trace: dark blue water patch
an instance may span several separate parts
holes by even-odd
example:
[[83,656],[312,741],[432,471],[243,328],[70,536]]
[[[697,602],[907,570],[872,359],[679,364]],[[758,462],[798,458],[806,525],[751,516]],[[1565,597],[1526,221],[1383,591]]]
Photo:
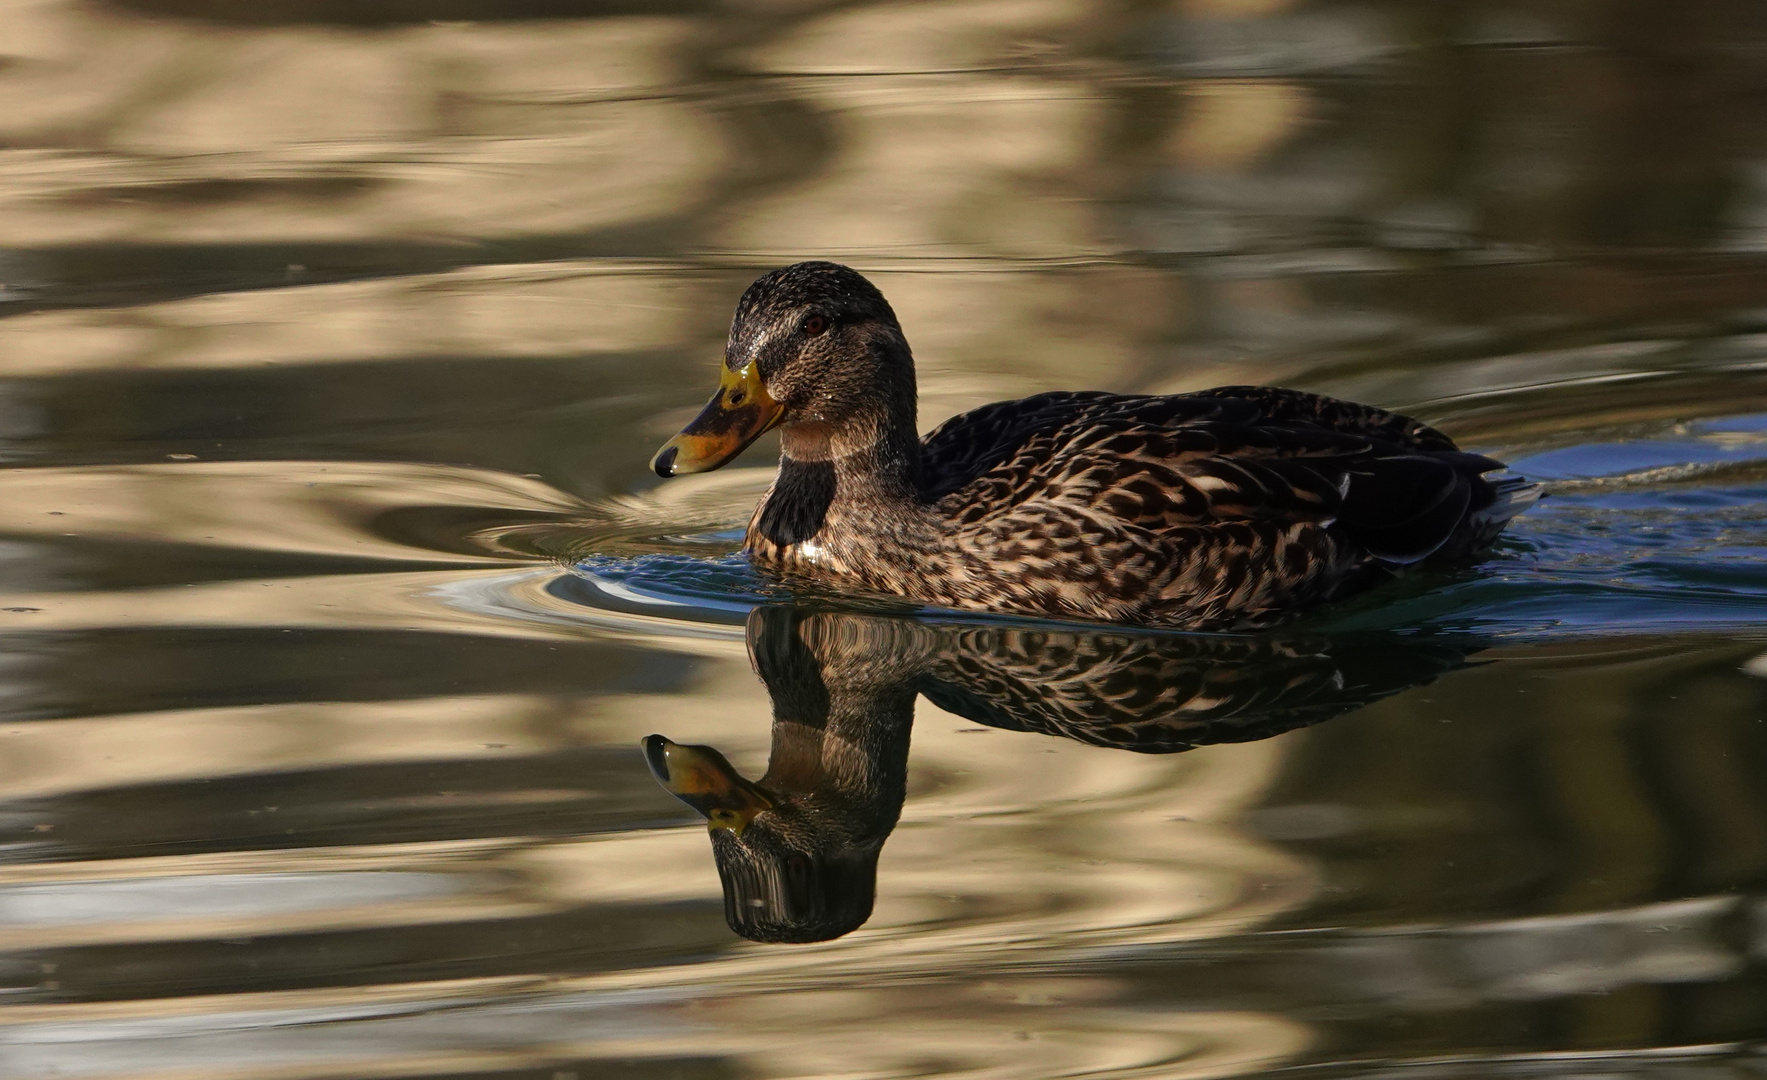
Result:
[[[1746,463],[1767,464],[1767,415],[1748,414],[1677,425],[1671,430],[1644,437],[1580,443],[1510,460],[1511,468],[1534,479],[1546,481],[1634,477],[1640,482],[1669,480],[1677,469],[1691,479],[1703,472],[1697,467]],[[1668,476],[1658,470],[1672,470]]]
[[[847,594],[801,578],[786,580],[760,574],[739,551],[713,557],[653,553],[636,556],[589,556],[571,565],[571,574],[548,583],[548,592],[555,597],[592,608],[639,615],[727,625],[742,625],[753,608],[765,604],[785,604],[822,610],[894,615],[935,613],[943,610],[896,598]],[[972,612],[953,612],[954,617],[987,620],[1003,619],[1030,624],[1062,625],[1048,620],[1030,620]],[[701,538],[682,538],[685,544]]]
[[789,601],[793,597],[787,589],[760,576],[740,552],[715,557],[663,554],[651,554],[629,557],[599,555],[584,557],[571,566],[572,574],[550,583],[548,591],[559,598],[617,612],[728,624],[742,624],[751,608],[762,603]]
[[1750,415],[1727,417],[1705,422],[1696,426],[1698,430],[1710,433],[1755,433],[1767,435],[1767,414],[1752,414]]
[[1517,471],[1549,482],[1550,497],[1514,522],[1491,557],[1451,586],[1378,609],[1378,625],[1416,618],[1418,627],[1502,634],[1621,634],[1721,629],[1767,633],[1767,444],[1755,434],[1767,426],[1767,417],[1743,416],[1678,426],[1670,435],[1584,444],[1515,461]]
[[1486,560],[1455,575],[1418,574],[1327,613],[1324,620],[1335,629],[1413,629],[1505,636],[1595,636],[1723,630],[1767,634],[1767,493],[1749,489],[1700,491],[1697,505],[1673,505],[1646,492],[1562,494],[1547,500],[1513,523],[1508,534]]
[[1740,445],[1713,440],[1638,440],[1631,442],[1574,446],[1530,456],[1512,464],[1513,468],[1533,478],[1545,481],[1606,477],[1649,470],[1759,459],[1767,449],[1761,445]]

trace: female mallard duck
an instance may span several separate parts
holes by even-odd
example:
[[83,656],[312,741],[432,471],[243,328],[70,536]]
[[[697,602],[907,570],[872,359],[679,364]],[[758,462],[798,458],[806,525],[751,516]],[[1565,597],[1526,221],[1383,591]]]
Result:
[[916,434],[916,379],[909,347],[890,305],[871,283],[849,267],[808,261],[762,275],[740,297],[729,336],[720,388],[703,412],[657,453],[651,465],[661,477],[717,469],[774,426],[781,428],[781,469],[746,529],[745,552],[763,569],[953,608],[1196,629],[1266,625],[1377,583],[1406,565],[1465,556],[1490,543],[1508,520],[1538,498],[1539,488],[1518,479],[1486,480],[1500,462],[1458,450],[1451,439],[1422,423],[1374,408],[1276,387],[1228,387],[1168,397],[1060,391],[991,404],[948,420],[923,439]]

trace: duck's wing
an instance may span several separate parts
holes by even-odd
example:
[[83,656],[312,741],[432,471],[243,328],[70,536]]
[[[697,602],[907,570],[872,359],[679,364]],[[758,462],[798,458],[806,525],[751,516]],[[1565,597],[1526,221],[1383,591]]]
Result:
[[1233,401],[1254,405],[1266,422],[1303,424],[1343,434],[1362,435],[1380,439],[1408,449],[1431,451],[1454,451],[1459,448],[1447,435],[1410,417],[1362,404],[1280,387],[1240,385],[1221,387],[1183,396],[1197,401]]
[[1027,441],[1065,426],[1078,417],[1117,402],[1146,399],[1100,392],[1051,392],[1020,399],[1000,401],[949,418],[921,440],[922,488],[927,498],[934,501],[957,490],[1010,457]]
[[1100,394],[1046,395],[984,408],[955,419],[928,436],[923,446],[930,492],[942,514],[958,523],[1035,536],[1125,528],[1155,535],[1238,522],[1281,529],[1301,523],[1324,527],[1380,561],[1399,564],[1421,561],[1442,547],[1476,509],[1491,505],[1496,490],[1481,474],[1502,467],[1498,461],[1458,451],[1447,437],[1406,417],[1315,395],[1257,387],[1231,387],[1199,394],[1134,397]]
[[1164,429],[1205,421],[1297,428],[1378,439],[1402,448],[1423,451],[1457,451],[1457,446],[1446,434],[1411,418],[1374,407],[1291,389],[1261,386],[1229,386],[1180,395],[1122,395],[1105,392],[1053,392],[993,403],[948,419],[922,439],[923,486],[933,499],[948,494],[1015,455],[1027,442],[1080,421],[1124,421]]

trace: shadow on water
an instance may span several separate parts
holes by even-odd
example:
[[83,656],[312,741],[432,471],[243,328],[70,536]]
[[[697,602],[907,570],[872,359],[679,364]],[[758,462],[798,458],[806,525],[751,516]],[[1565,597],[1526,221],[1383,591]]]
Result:
[[762,942],[812,942],[838,937],[861,926],[872,912],[878,856],[900,814],[906,791],[909,740],[917,694],[952,714],[992,728],[1068,738],[1093,745],[1150,754],[1172,754],[1207,744],[1263,739],[1325,720],[1430,680],[1460,665],[1475,648],[1392,636],[1328,639],[1209,636],[942,623],[771,606],[755,608],[746,622],[749,657],[773,701],[772,750],[766,773],[754,782],[743,777],[712,747],[682,745],[656,734],[644,740],[647,763],[663,787],[707,818],[730,927],[743,937]]

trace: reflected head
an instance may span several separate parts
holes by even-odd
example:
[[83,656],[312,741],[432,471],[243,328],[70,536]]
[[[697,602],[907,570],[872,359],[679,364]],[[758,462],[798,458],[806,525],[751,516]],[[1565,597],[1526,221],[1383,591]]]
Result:
[[881,844],[802,850],[791,844],[765,821],[758,821],[740,836],[727,831],[713,832],[713,853],[724,891],[726,920],[733,931],[746,939],[769,943],[808,943],[833,939],[855,930],[869,918],[874,904],[877,862]]
[[725,898],[726,919],[734,932],[754,941],[784,943],[824,941],[847,933],[865,923],[873,906],[877,861],[888,827],[872,829],[863,817],[841,807],[839,797],[818,790],[782,796],[742,777],[711,747],[681,745],[654,734],[642,742],[649,769],[665,789],[706,818]]

